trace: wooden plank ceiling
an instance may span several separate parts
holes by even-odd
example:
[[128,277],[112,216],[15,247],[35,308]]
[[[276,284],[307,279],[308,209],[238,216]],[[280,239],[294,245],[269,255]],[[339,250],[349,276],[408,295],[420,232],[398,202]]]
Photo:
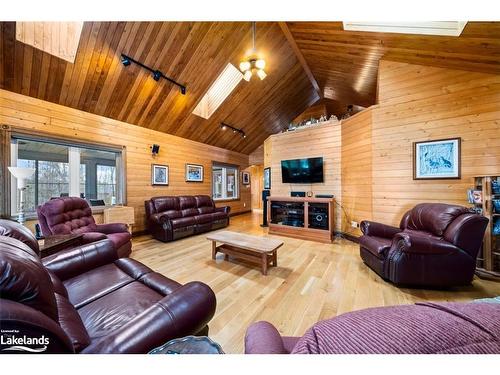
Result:
[[[0,88],[74,108],[236,151],[250,153],[270,135],[280,131],[294,118],[319,98],[277,23],[257,23],[256,46],[266,61],[267,78],[262,82],[254,76],[250,82],[242,81],[208,121],[192,114],[193,109],[229,61],[237,66],[251,46],[251,24],[246,22],[85,22],[74,65],[16,40],[15,22],[2,22],[0,29]],[[123,67],[119,57],[122,52],[162,72],[187,86],[187,95],[181,95],[178,88],[163,80],[156,83],[148,72],[134,65]],[[219,128],[221,120],[247,132],[246,139]]]
[[296,43],[324,94],[325,98],[338,102],[337,108],[345,108],[348,103],[365,107],[376,104],[376,93],[379,59],[418,64],[500,74],[500,22],[469,22],[460,37],[431,36],[400,34],[344,31],[342,22],[286,22]]

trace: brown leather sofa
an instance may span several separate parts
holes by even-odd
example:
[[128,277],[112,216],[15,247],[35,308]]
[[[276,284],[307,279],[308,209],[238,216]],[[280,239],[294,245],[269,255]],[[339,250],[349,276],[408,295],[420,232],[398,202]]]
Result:
[[215,313],[216,299],[212,289],[200,282],[192,282],[182,285],[129,258],[119,258],[111,240],[107,239],[60,252],[40,260],[38,244],[31,232],[20,224],[0,219],[0,325],[4,334],[13,336],[19,340],[24,336],[39,341],[33,345],[4,345],[0,348],[4,353],[9,352],[37,351],[45,353],[144,353],[174,338],[190,335],[208,335],[208,323]]
[[149,200],[145,201],[145,205],[147,224],[148,229],[155,239],[165,242],[172,241],[180,238],[213,230],[223,228],[229,225],[229,216],[230,206],[219,207],[215,207],[214,201],[208,196],[204,195],[197,195],[195,196],[166,196],[154,197]]
[[399,227],[394,227],[380,223],[368,221],[361,222],[361,229],[363,233],[359,240],[361,258],[367,265],[383,278],[399,285],[426,287],[447,287],[471,284],[474,274],[477,255],[481,246],[488,219],[471,211],[467,208],[455,205],[422,203],[417,205],[403,216]]

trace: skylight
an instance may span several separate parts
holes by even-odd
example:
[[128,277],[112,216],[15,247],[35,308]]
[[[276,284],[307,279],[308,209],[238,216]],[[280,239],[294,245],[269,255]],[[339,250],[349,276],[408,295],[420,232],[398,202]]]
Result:
[[212,115],[243,78],[242,73],[234,66],[229,62],[223,71],[217,78],[200,101],[192,113],[201,117],[207,119]]
[[385,33],[393,33],[414,34],[429,35],[452,36],[460,36],[467,22],[451,21],[445,21],[441,22],[433,21],[427,22],[343,22],[344,30],[353,31],[378,32]]

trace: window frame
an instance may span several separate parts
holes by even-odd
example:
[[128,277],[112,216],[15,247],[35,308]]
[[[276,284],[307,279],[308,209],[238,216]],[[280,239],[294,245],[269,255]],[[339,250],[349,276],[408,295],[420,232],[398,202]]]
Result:
[[[90,149],[117,153],[116,162],[117,184],[117,204],[127,205],[127,173],[126,162],[127,158],[125,146],[107,144],[100,142],[96,142],[84,141],[68,137],[60,137],[49,133],[41,132],[34,134],[32,132],[12,127],[8,125],[2,125],[0,129],[0,156],[4,161],[0,165],[0,174],[6,177],[3,186],[0,186],[0,199],[2,204],[0,207],[0,217],[13,218],[12,209],[13,202],[17,202],[17,190],[13,184],[14,179],[8,171],[7,167],[11,165],[11,156],[12,140],[17,139],[39,142],[51,143],[64,146]],[[92,212],[97,213],[102,212],[105,206],[91,206]],[[37,212],[30,212],[25,215],[27,219],[37,219]],[[13,198],[13,194],[16,194],[15,201]],[[79,187],[80,181],[77,182]]]
[[[240,167],[237,165],[220,162],[212,161],[211,172],[211,196],[214,202],[219,202],[240,201],[240,178],[239,180],[240,172]],[[223,181],[222,186],[226,196],[219,198],[214,198],[214,182],[213,173],[215,167],[222,168],[223,170]],[[227,197],[227,169],[231,168],[235,170],[235,183],[236,197]]]

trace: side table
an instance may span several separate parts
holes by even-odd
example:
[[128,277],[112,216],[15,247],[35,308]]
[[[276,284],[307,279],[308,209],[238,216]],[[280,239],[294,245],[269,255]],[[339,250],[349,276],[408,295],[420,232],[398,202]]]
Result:
[[169,341],[163,345],[152,350],[147,354],[224,354],[224,353],[220,345],[205,336],[188,336],[175,339]]
[[43,258],[54,254],[64,249],[71,247],[75,247],[81,245],[83,234],[65,234],[63,235],[56,235],[48,236],[43,239],[39,241],[41,258]]

